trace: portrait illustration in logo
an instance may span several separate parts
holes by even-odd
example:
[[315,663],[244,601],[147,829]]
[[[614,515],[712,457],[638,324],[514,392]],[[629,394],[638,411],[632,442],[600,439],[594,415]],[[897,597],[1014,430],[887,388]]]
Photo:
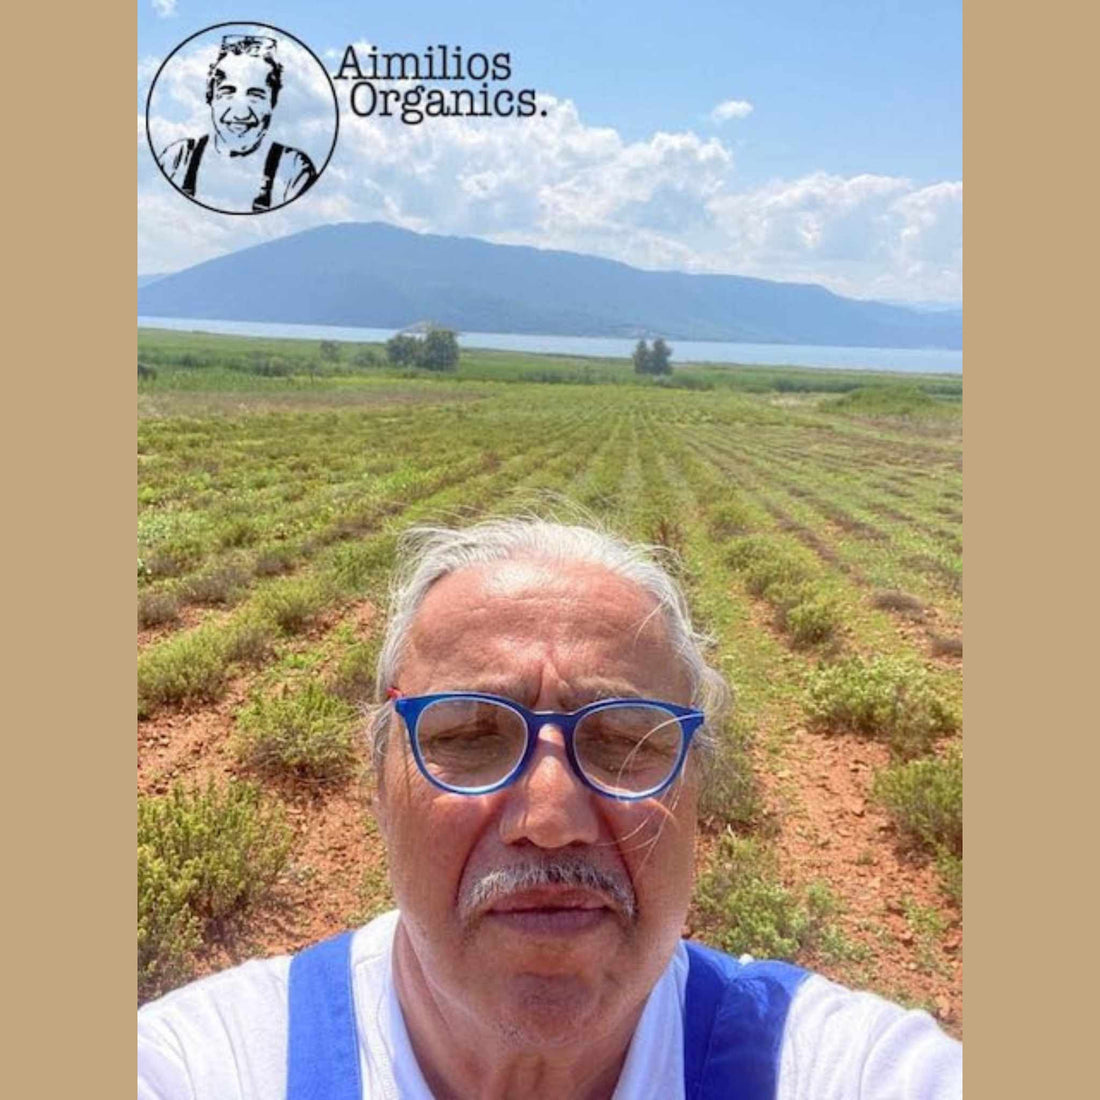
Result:
[[[301,77],[313,55],[295,39],[285,39],[250,28],[246,33],[219,33],[206,52],[205,86],[201,104],[195,95],[191,115],[182,125],[184,135],[157,142],[155,119],[146,114],[149,141],[161,172],[180,193],[200,205],[225,213],[261,213],[276,209],[302,196],[315,184],[331,153],[331,146],[318,169],[316,157],[292,139],[296,125],[302,134],[310,132],[309,105],[300,93],[292,120],[280,129],[276,127],[291,78],[284,55],[294,54],[296,76]],[[315,101],[319,80],[311,73]],[[199,55],[191,54],[192,75]],[[332,146],[338,121],[334,120]]]

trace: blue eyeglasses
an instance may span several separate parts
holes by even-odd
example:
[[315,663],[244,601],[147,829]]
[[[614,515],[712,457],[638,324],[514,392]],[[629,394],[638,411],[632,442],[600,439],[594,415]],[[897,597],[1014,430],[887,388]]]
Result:
[[580,782],[597,793],[625,802],[654,797],[666,789],[681,771],[693,736],[706,718],[702,712],[663,701],[635,698],[601,699],[572,712],[533,711],[505,697],[475,692],[450,692],[407,697],[390,692],[408,731],[412,753],[422,775],[437,788],[456,794],[485,795],[502,789],[518,779],[534,755],[539,729],[550,723],[562,731],[567,757]]

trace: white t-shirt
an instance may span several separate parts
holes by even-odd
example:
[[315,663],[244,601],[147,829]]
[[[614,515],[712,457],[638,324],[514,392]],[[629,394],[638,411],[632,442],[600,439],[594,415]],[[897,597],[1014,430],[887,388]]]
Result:
[[[289,956],[249,962],[193,983],[142,1007],[138,1013],[138,1100],[282,1100],[285,1093]],[[852,992],[816,974],[801,983],[789,1009],[780,1056],[777,1100],[956,1100],[962,1096],[962,1045],[944,1034],[926,1012],[905,1010],[874,995]],[[354,998],[365,1100],[433,1100],[413,1053],[395,990],[391,957],[398,914],[395,909],[355,932],[351,948]],[[614,1094],[614,1100],[683,1100],[682,1016],[689,961],[682,942],[647,1000]]]

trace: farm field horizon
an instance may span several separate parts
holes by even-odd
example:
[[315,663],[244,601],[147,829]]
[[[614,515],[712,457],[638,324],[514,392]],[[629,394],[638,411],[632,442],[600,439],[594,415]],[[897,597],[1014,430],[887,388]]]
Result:
[[464,349],[454,374],[390,368],[378,346],[344,345],[321,356],[317,342],[139,330],[139,359],[152,373],[138,383],[138,617],[139,1001],[247,957],[292,951],[391,908],[363,732],[397,538],[412,524],[463,524],[488,516],[533,512],[570,521],[598,520],[618,535],[656,545],[687,592],[696,626],[713,640],[708,657],[736,690],[701,801],[696,887],[685,933],[731,952],[789,958],[842,982],[926,1009],[961,1036],[962,377],[692,363],[669,381],[635,377],[627,361]]

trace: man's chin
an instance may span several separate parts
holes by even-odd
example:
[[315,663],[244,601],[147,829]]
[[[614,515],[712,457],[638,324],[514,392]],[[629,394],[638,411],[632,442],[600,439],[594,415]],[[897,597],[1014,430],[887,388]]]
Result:
[[498,1023],[502,1035],[517,1045],[531,1048],[570,1045],[586,1034],[591,1039],[591,1030],[603,1013],[597,989],[588,978],[577,975],[548,976],[520,973],[506,980],[506,1009]]

